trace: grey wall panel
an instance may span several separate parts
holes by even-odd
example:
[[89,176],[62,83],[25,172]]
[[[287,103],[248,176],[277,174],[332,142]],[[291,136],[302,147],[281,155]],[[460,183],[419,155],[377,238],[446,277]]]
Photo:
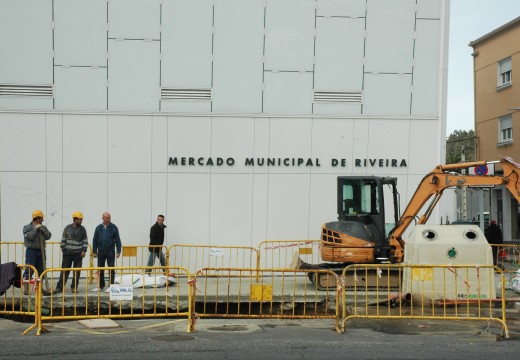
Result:
[[21,0],[19,1],[3,1],[0,5],[0,83],[29,84],[52,84],[53,73],[52,22],[52,0]]
[[53,100],[52,98],[29,96],[2,96],[0,99],[0,109],[22,109],[26,110],[31,109],[42,110],[46,110],[53,109]]
[[318,90],[357,91],[362,91],[363,71],[364,41],[365,23],[365,19],[333,18],[317,18],[316,57],[314,88]]
[[314,103],[313,108],[313,114],[334,115],[332,114],[339,115],[357,115],[361,114],[361,110],[362,106],[361,103],[344,103],[334,102],[328,103],[322,102],[324,103]]
[[438,114],[438,97],[439,91],[438,86],[439,64],[439,39],[440,25],[438,20],[419,20],[417,22],[417,35],[414,58],[415,58],[413,82],[412,111],[412,115],[434,115]]
[[108,110],[127,110],[158,111],[159,107],[159,64],[160,60],[159,49],[159,42],[153,41],[125,40],[127,41],[109,40],[109,63]]
[[419,18],[440,19],[441,13],[441,0],[417,0],[417,17]]
[[165,0],[162,7],[162,20],[161,51],[162,55],[161,68],[161,86],[184,88],[211,88],[212,66],[212,44],[213,0]]
[[265,84],[263,112],[268,113],[288,114],[292,113],[297,114],[308,114],[312,112],[312,90],[313,82],[312,73],[308,72],[265,72],[264,79]]
[[266,8],[265,29],[266,29],[265,42],[265,69],[270,70],[284,70],[309,71],[313,69],[314,46],[315,18],[315,2],[312,0],[268,0]]
[[365,71],[372,72],[405,73],[411,73],[413,50],[413,43],[415,19],[415,0],[369,0],[368,5],[367,18],[366,61]]
[[153,39],[158,40],[160,37],[160,0],[108,0],[108,12],[109,38],[140,39]]
[[317,0],[317,16],[331,16],[354,17],[364,17],[366,12],[366,0]]
[[97,67],[63,67],[57,66],[55,69],[55,108],[62,110],[107,110],[107,69]]
[[106,66],[107,47],[106,43],[107,33],[107,5],[106,0],[92,0],[88,1],[80,0],[54,0],[54,20],[55,24],[54,35],[55,65],[98,66]]
[[210,101],[182,100],[172,100],[169,99],[165,100],[161,100],[161,111],[166,112],[196,113],[207,113],[211,112],[211,105],[212,105]]
[[216,0],[215,5],[215,26],[214,49],[215,58],[214,63],[213,112],[242,112],[261,113],[262,92],[263,48],[264,0],[258,0],[244,1],[240,0]]
[[410,115],[411,87],[411,75],[405,74],[365,74],[365,87],[363,109],[363,114],[370,115]]

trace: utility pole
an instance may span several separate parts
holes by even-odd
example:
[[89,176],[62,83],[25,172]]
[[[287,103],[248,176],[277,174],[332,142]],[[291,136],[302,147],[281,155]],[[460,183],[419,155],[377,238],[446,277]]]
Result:
[[[467,191],[466,193],[467,188],[466,186],[462,186],[462,220],[467,220]],[[465,161],[465,155],[464,153],[465,147],[463,144],[461,147],[461,162],[464,163]],[[462,169],[463,175],[467,174],[466,173],[466,169]]]

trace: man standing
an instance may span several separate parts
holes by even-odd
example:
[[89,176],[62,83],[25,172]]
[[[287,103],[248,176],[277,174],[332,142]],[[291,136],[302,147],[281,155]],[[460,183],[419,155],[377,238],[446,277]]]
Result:
[[[150,232],[149,253],[149,257],[147,266],[153,266],[155,261],[155,257],[159,258],[161,266],[165,266],[166,262],[164,253],[163,253],[161,248],[164,242],[164,229],[167,227],[164,223],[165,215],[158,215],[156,223],[151,227]],[[145,272],[149,273],[152,271],[148,268]]]
[[[41,210],[34,210],[32,213],[32,222],[23,227],[24,245],[26,248],[26,255],[25,264],[34,266],[40,276],[45,269],[45,242],[51,238],[51,232],[43,225],[44,215]],[[30,280],[32,276],[31,270],[26,267],[23,276],[24,280]],[[43,291],[43,295],[48,295],[48,291]],[[28,285],[23,288],[28,291]]]
[[[96,227],[93,239],[93,256],[98,259],[98,267],[105,267],[105,261],[109,267],[114,267],[115,263],[115,257],[119,258],[121,251],[121,242],[117,226],[111,223],[111,214],[105,211],[102,216],[102,223]],[[98,288],[92,290],[94,291],[104,290],[105,285],[104,270],[100,270]],[[110,269],[110,284],[114,284],[115,271]],[[111,288],[107,288],[105,292],[109,292]]]
[[500,228],[497,224],[496,220],[492,220],[488,229],[487,234],[487,239],[489,244],[494,245],[493,247],[492,245],[493,260],[493,264],[497,266],[498,254],[498,245],[503,244],[503,239],[502,232]]
[[[68,225],[64,229],[61,244],[61,248],[63,253],[62,262],[62,268],[82,268],[82,259],[84,258],[88,248],[88,240],[86,230],[82,225],[83,215],[80,211],[72,213],[73,223]],[[58,283],[55,292],[59,293],[63,291],[63,288],[67,281],[70,273],[70,271],[61,271]],[[76,292],[78,287],[80,275],[80,271],[74,271],[73,280],[71,287],[72,292]]]

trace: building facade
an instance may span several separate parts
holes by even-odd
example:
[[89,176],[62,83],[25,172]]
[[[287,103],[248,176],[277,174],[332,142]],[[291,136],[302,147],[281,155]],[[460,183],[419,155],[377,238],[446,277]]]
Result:
[[[478,139],[477,154],[478,160],[496,160],[503,157],[510,157],[517,161],[520,161],[520,143],[513,141],[520,128],[520,80],[519,76],[520,62],[520,16],[474,41],[469,44],[473,49],[475,98],[475,128]],[[496,219],[502,225],[505,240],[518,240],[520,236],[520,206],[506,189],[496,188],[491,190],[491,217]],[[500,167],[495,170],[501,172]]]
[[398,177],[403,208],[423,176],[444,159],[449,0],[0,0],[0,180],[1,238],[5,241],[21,240],[21,227],[30,221],[31,211],[40,207],[47,215],[46,222],[57,238],[75,210],[85,213],[84,223],[91,236],[104,211],[110,211],[125,244],[146,245],[149,230],[158,213],[166,215],[167,243],[255,246],[265,239],[319,239],[321,223],[336,219],[336,179],[338,175],[367,174]]

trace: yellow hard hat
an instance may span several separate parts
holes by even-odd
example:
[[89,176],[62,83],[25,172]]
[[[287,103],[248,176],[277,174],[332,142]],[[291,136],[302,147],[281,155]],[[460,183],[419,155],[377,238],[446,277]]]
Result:
[[34,210],[32,213],[32,217],[33,219],[39,217],[44,218],[44,215],[42,211],[40,210]]
[[76,218],[83,219],[83,215],[82,212],[78,211],[77,211],[72,214],[72,218]]

